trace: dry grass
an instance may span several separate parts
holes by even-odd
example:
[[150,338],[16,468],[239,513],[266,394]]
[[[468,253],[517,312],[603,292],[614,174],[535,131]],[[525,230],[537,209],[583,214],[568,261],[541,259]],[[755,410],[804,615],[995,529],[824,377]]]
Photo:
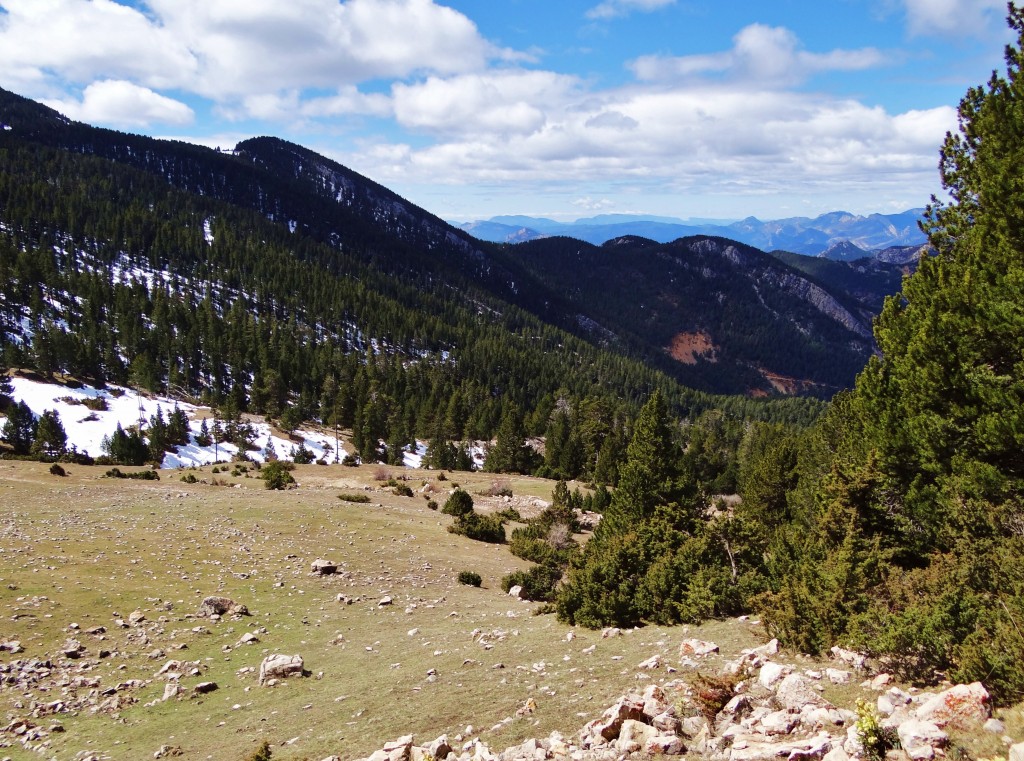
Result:
[[[412,732],[421,740],[464,732],[467,725],[496,748],[557,729],[571,734],[638,681],[635,665],[656,652],[673,657],[680,633],[653,628],[602,641],[599,632],[578,631],[575,640],[566,642],[567,627],[500,593],[501,576],[525,565],[502,547],[474,542],[445,532],[448,517],[429,510],[423,497],[398,497],[376,484],[372,467],[300,466],[293,472],[301,487],[291,492],[268,492],[257,478],[218,476],[238,489],[181,483],[179,472],[162,472],[159,483],[102,479],[103,469],[70,465],[68,478],[51,477],[43,464],[0,462],[0,639],[19,639],[27,652],[9,658],[49,658],[101,680],[103,689],[135,678],[148,682],[115,718],[103,713],[57,716],[67,731],[51,735],[46,758],[66,759],[83,750],[101,751],[116,760],[149,757],[163,744],[182,746],[186,758],[240,759],[269,739],[276,759],[366,756],[388,739]],[[144,706],[162,696],[165,682],[154,675],[169,657],[202,661],[205,673],[181,680],[187,691],[199,681],[216,681],[220,689],[207,695]],[[272,652],[300,653],[312,675],[274,688],[257,688],[254,674],[238,674]],[[250,607],[251,618],[213,622],[193,617],[203,596],[222,594]],[[438,483],[432,473],[415,471],[410,482],[416,488],[424,480],[445,491],[455,482],[472,491],[490,484],[489,475],[457,473]],[[26,697],[12,688],[0,691],[4,722],[29,715]],[[508,482],[516,495],[550,499],[552,482],[512,477]],[[338,562],[340,574],[323,578],[310,575],[309,564],[318,556]],[[74,663],[60,656],[60,646],[74,635],[89,651]],[[538,712],[491,730],[531,697],[537,700]],[[340,490],[365,489],[370,504],[350,504],[336,499]],[[114,623],[138,608],[148,619],[139,627],[120,629]],[[484,577],[481,590],[456,583],[459,571],[472,570]],[[242,633],[266,627],[258,644],[235,647]],[[83,632],[96,624],[108,628],[102,641]],[[34,698],[45,703],[61,697],[57,688]],[[199,479],[213,480],[208,467],[193,471]],[[393,597],[393,606],[377,607],[384,594]],[[111,658],[97,660],[100,647],[113,651]],[[146,655],[158,647],[167,653],[157,660]],[[757,633],[752,629],[743,638],[754,644]],[[357,601],[339,604],[339,593]]]
[[[638,663],[656,654],[675,665],[680,640],[691,635],[719,643],[723,653],[704,660],[701,671],[712,673],[741,649],[762,643],[765,635],[753,622],[717,621],[698,627],[650,627],[603,640],[599,632],[571,630],[550,616],[533,616],[535,605],[511,599],[500,591],[501,576],[527,565],[499,546],[474,542],[445,531],[449,517],[428,509],[422,495],[399,497],[374,479],[374,467],[300,466],[293,472],[301,488],[286,492],[265,491],[259,478],[218,474],[233,489],[180,482],[180,472],[163,471],[159,483],[103,479],[104,468],[68,466],[68,478],[53,477],[41,463],[0,462],[0,640],[19,639],[27,652],[0,660],[51,658],[77,674],[101,678],[101,690],[136,678],[147,683],[141,689],[121,691],[138,699],[115,715],[88,712],[56,715],[67,732],[52,735],[44,755],[29,754],[18,747],[0,748],[0,756],[70,759],[85,749],[111,759],[148,759],[164,744],[181,747],[187,759],[243,760],[266,738],[276,759],[366,756],[391,738],[410,733],[425,743],[442,733],[478,735],[495,750],[558,730],[571,735],[623,693],[667,674],[637,670]],[[200,681],[215,681],[220,689],[205,696],[160,702],[165,682],[154,674],[169,657],[202,662],[203,675],[181,679],[187,691]],[[238,673],[272,653],[301,654],[311,675],[273,688],[258,688],[254,673]],[[28,696],[5,684],[0,691],[0,727],[30,714],[32,700],[48,702],[61,698],[60,686]],[[491,475],[456,473],[439,482],[434,471],[410,471],[408,484],[416,491],[427,482],[442,496],[457,482],[473,494],[490,486]],[[252,617],[214,622],[193,617],[203,596],[225,595],[249,607]],[[508,477],[516,500],[550,499],[553,481]],[[88,649],[81,660],[68,662],[59,649],[73,635]],[[310,563],[319,557],[339,563],[338,576],[311,576]],[[459,571],[475,571],[483,577],[482,589],[457,583]],[[138,608],[147,622],[125,630],[114,624]],[[369,504],[345,503],[336,497],[342,490],[368,494]],[[532,696],[537,712],[505,722]],[[262,630],[259,644],[236,646],[243,633]],[[83,633],[96,624],[108,628],[103,640]],[[1021,728],[1019,710],[1006,722],[1015,732]],[[213,480],[208,466],[194,471],[198,479]],[[156,660],[146,655],[158,647],[167,654]],[[377,606],[384,594],[394,598],[391,606]],[[478,509],[490,509],[485,499],[474,496]],[[114,654],[98,661],[101,646]],[[827,695],[843,704],[847,695]],[[51,717],[34,721],[48,728]]]

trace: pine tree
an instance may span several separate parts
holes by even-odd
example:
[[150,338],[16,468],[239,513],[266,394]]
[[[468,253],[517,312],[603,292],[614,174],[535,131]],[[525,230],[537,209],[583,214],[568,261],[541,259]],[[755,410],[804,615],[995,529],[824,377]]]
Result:
[[16,454],[28,454],[31,450],[35,435],[37,420],[30,408],[23,402],[15,402],[8,410],[7,419],[0,434],[0,438],[11,446]]
[[52,458],[60,456],[66,451],[67,435],[56,410],[46,410],[40,417],[36,425],[35,436],[32,445],[32,452],[39,455]]
[[526,437],[520,412],[516,405],[508,404],[500,424],[494,446],[489,448],[483,469],[489,472],[531,474],[537,459],[535,452],[525,441]]

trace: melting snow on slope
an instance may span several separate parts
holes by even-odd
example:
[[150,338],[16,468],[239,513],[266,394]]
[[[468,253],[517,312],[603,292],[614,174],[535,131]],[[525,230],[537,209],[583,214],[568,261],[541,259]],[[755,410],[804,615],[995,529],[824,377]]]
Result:
[[[165,419],[176,405],[188,415],[193,436],[189,444],[167,454],[162,464],[164,468],[197,465],[230,460],[237,452],[236,445],[223,443],[217,446],[199,447],[193,437],[200,430],[202,416],[208,417],[208,409],[163,398],[140,397],[133,391],[112,386],[100,390],[87,386],[76,389],[15,377],[12,381],[14,400],[24,402],[38,417],[46,410],[57,410],[68,437],[68,445],[94,456],[102,455],[102,440],[113,433],[119,422],[124,429],[136,424],[141,417],[147,421],[161,409]],[[289,458],[292,450],[298,443],[272,434],[270,426],[264,422],[251,422],[257,434],[255,441],[256,450],[247,452],[250,458],[262,461],[269,440],[277,455],[283,459]],[[298,430],[296,434],[317,459],[324,457],[333,462],[334,440],[332,436],[308,430]],[[108,407],[107,411],[92,411],[81,404],[81,400],[103,397]],[[124,392],[120,397],[114,397],[119,391]]]

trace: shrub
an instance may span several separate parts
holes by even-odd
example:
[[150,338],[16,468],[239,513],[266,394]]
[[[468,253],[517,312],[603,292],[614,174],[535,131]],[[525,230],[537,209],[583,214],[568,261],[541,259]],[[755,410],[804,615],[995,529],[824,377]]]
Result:
[[149,470],[128,473],[120,471],[116,466],[106,471],[105,476],[111,478],[142,480],[160,480],[159,474],[155,471]]
[[454,516],[456,518],[473,513],[473,501],[471,496],[466,492],[460,489],[456,489],[447,499],[442,510],[443,513]]
[[488,489],[480,492],[481,496],[500,497],[512,497],[513,493],[507,481],[502,480],[500,481],[493,481]]
[[344,493],[337,496],[339,499],[347,502],[364,504],[370,502],[370,498],[367,494],[348,493]]
[[458,576],[458,581],[462,584],[476,587],[480,587],[482,583],[482,579],[479,574],[471,571],[461,571]]
[[49,469],[49,473],[56,476],[63,477],[67,475],[65,469],[60,465],[54,462]]
[[413,497],[414,495],[413,491],[408,485],[404,484],[400,484],[393,487],[393,492],[396,496]]
[[702,714],[713,725],[716,716],[735,694],[736,682],[735,678],[727,676],[709,676],[698,673],[693,681],[694,699],[700,709]]
[[188,473],[181,476],[180,480],[185,483],[194,484],[199,481],[193,473]]
[[352,454],[346,454],[342,460],[342,465],[348,467],[357,467],[359,464],[359,460],[357,456]]
[[458,516],[453,523],[448,526],[447,530],[452,533],[462,535],[474,540],[499,544],[505,543],[506,538],[502,519],[496,515],[481,515],[471,511],[467,514]]
[[374,470],[373,478],[377,481],[388,482],[386,481],[392,480],[392,476],[390,472],[387,468],[379,467]]
[[510,507],[504,507],[496,513],[505,520],[509,521],[522,522],[522,516],[516,508]]
[[437,502],[434,500],[430,499],[427,503],[427,507],[432,510],[438,510],[439,506]]
[[888,749],[899,747],[899,739],[894,728],[882,726],[878,715],[869,703],[862,699],[857,701],[856,706],[857,719],[855,725],[857,738],[867,761],[882,761],[886,758]]
[[437,477],[437,481],[443,482],[447,480],[447,478],[444,472],[440,472]]
[[507,575],[502,580],[502,588],[507,593],[513,586],[522,586],[522,598],[533,601],[549,601],[553,599],[555,588],[562,575],[562,569],[555,564],[544,564],[535,566],[526,571],[517,571]]
[[272,758],[270,746],[268,741],[264,740],[260,746],[250,755],[244,761],[271,761]]
[[294,468],[294,464],[282,461],[276,461],[267,464],[261,468],[261,476],[264,481],[266,489],[279,490],[294,488],[297,484],[290,471]]

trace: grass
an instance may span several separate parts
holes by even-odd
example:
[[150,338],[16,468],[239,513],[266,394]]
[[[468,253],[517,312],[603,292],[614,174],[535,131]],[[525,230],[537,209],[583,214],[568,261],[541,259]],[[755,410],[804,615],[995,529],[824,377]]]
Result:
[[[641,672],[636,665],[655,654],[676,665],[680,639],[693,636],[718,642],[723,652],[704,661],[700,670],[710,674],[741,649],[764,642],[763,630],[752,622],[714,621],[699,627],[650,627],[603,640],[600,632],[571,630],[551,616],[532,616],[537,605],[513,600],[500,591],[501,576],[529,566],[500,546],[475,542],[446,532],[450,517],[428,509],[425,499],[400,497],[374,479],[374,467],[298,466],[293,473],[300,488],[287,492],[267,491],[259,478],[218,474],[229,488],[182,483],[178,472],[163,472],[161,482],[103,479],[104,467],[67,466],[68,477],[53,478],[42,463],[0,461],[0,639],[19,639],[26,652],[0,660],[50,658],[100,680],[103,688],[139,678],[147,683],[117,716],[84,712],[57,715],[67,732],[52,735],[44,757],[66,759],[88,750],[113,759],[150,758],[162,744],[181,746],[186,758],[244,759],[268,740],[275,759],[363,758],[391,739],[410,733],[424,744],[441,734],[465,735],[467,726],[495,751],[557,730],[571,736],[626,691],[669,678],[664,671]],[[181,678],[187,692],[199,681],[215,681],[220,689],[204,696],[144,705],[161,698],[165,682],[154,675],[169,657],[202,662],[202,676]],[[273,688],[257,687],[255,673],[239,673],[272,653],[301,654],[311,675]],[[491,475],[456,473],[439,483],[436,471],[412,471],[409,483],[416,488],[428,480],[441,500],[455,481],[473,493],[491,485]],[[203,596],[227,595],[250,609],[252,617],[215,622],[193,617]],[[6,686],[0,693],[0,726],[27,715],[29,701],[49,702],[60,696],[59,688],[27,696]],[[516,500],[549,499],[554,482],[523,477],[507,478]],[[67,662],[58,651],[72,635],[89,650],[80,661]],[[311,576],[310,563],[319,557],[338,563],[338,575]],[[147,616],[141,628],[121,629],[114,622],[138,609]],[[482,576],[481,589],[458,583],[458,573],[468,568]],[[539,706],[533,714],[507,721],[532,696]],[[474,496],[478,511],[489,512],[507,504]],[[369,495],[370,503],[358,504],[337,499],[348,491]],[[259,644],[236,646],[242,634],[258,631]],[[83,632],[96,624],[108,627],[102,641]],[[192,470],[199,480],[213,481],[209,466]],[[1008,718],[1008,729],[1020,730],[1020,713]],[[100,646],[113,652],[111,658],[96,660]],[[146,657],[156,647],[167,653],[157,660]],[[19,759],[20,746],[0,750]],[[377,605],[384,594],[394,598],[391,606]]]
[[[87,663],[106,688],[135,678],[148,682],[117,718],[86,712],[58,717],[67,732],[51,735],[47,757],[67,758],[82,750],[102,751],[114,758],[148,758],[163,744],[181,746],[187,757],[245,758],[266,738],[276,759],[367,756],[389,739],[411,733],[424,743],[444,732],[454,736],[469,726],[495,749],[556,730],[573,733],[636,683],[635,665],[657,651],[670,655],[678,645],[677,632],[653,628],[602,641],[599,632],[580,631],[567,643],[567,627],[500,592],[501,576],[527,566],[502,547],[471,541],[445,531],[450,518],[427,508],[425,500],[399,497],[375,485],[371,467],[300,466],[293,472],[301,488],[288,492],[265,491],[259,479],[219,475],[234,489],[182,483],[177,473],[164,473],[158,483],[105,479],[101,467],[69,466],[67,478],[54,479],[41,463],[0,462],[0,638],[19,639],[27,651],[16,658],[59,658],[59,647],[73,635],[89,649],[75,668]],[[154,676],[168,657],[202,661],[204,674],[181,680],[187,691],[200,681],[216,681],[220,689],[205,696],[144,706],[162,696],[164,681]],[[271,688],[258,688],[254,674],[238,674],[274,652],[301,654],[312,676]],[[204,595],[226,595],[249,607],[251,618],[213,622],[192,617]],[[137,609],[145,613],[148,644],[138,641],[139,629],[118,629],[113,622]],[[512,478],[513,493],[550,497],[552,482]],[[14,704],[25,696],[8,689],[0,694],[0,709],[7,719],[28,715]],[[319,556],[340,564],[337,576],[313,577],[308,565]],[[371,504],[339,501],[339,491],[370,486]],[[491,731],[533,696],[539,711]],[[490,482],[489,475],[459,473],[450,478],[471,489]],[[468,567],[482,576],[482,589],[457,583],[458,573]],[[259,644],[235,647],[242,634],[265,626]],[[96,624],[108,627],[102,642],[83,632]],[[114,652],[110,659],[94,660],[100,646]],[[478,629],[486,634],[490,649],[472,637]],[[207,466],[194,471],[199,480],[212,478]],[[167,656],[152,660],[146,654],[159,646]],[[395,600],[389,608],[377,605],[385,593]],[[337,602],[339,593],[357,601],[348,605]],[[435,475],[417,472],[414,485]],[[201,624],[210,634],[192,633]]]

